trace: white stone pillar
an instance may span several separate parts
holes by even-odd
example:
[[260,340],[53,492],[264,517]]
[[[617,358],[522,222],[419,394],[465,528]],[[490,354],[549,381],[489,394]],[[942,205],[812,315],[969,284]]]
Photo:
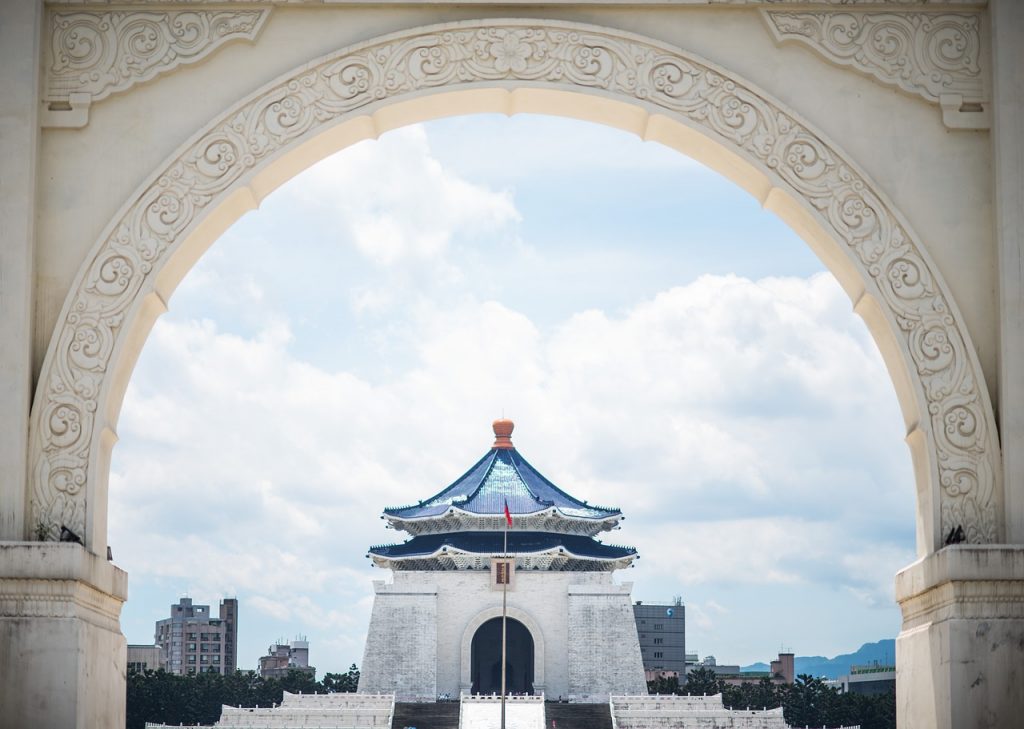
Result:
[[632,583],[614,584],[609,573],[605,583],[570,584],[568,588],[568,665],[569,693],[584,703],[607,703],[611,695],[640,695],[648,693],[631,597]]
[[0,705],[0,729],[113,729],[125,726],[126,642],[119,628],[119,613],[127,594],[127,574],[75,543],[1,542],[0,547]]
[[25,522],[26,500],[28,429],[32,392],[32,347],[35,195],[38,142],[38,109],[41,23],[44,11],[42,0],[5,0],[0,6],[0,540],[22,540],[28,536]]
[[897,684],[897,719],[900,729],[975,729],[1019,726],[1024,710],[1024,546],[959,545],[947,547],[912,564],[896,576],[896,596],[903,614],[903,626],[896,644]]
[[380,581],[373,581],[375,595],[370,620],[358,688],[359,693],[395,693],[397,701],[414,702],[434,702],[437,697],[437,596],[438,590],[431,572],[400,572],[394,574],[394,582],[390,584]]
[[1000,348],[999,356],[998,407],[1003,464],[1007,543],[1024,544],[1024,4],[1018,0],[992,0],[990,5],[993,69],[993,114],[992,149],[994,177],[993,188],[996,239],[998,248],[999,322]]

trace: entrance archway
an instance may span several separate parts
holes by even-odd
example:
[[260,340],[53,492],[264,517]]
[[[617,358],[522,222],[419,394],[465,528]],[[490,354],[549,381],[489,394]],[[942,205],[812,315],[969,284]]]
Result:
[[[1016,551],[942,549],[945,535],[961,535],[972,544],[1000,544],[1007,531],[995,422],[978,359],[963,318],[922,243],[882,190],[841,150],[793,110],[741,78],[678,48],[624,31],[553,20],[485,20],[415,28],[325,55],[280,77],[208,123],[140,185],[106,227],[78,270],[49,344],[34,396],[28,459],[30,471],[23,534],[56,542],[62,525],[81,535],[92,560],[105,566],[108,470],[122,397],[147,333],[183,276],[221,232],[285,180],[334,151],[392,128],[447,115],[480,112],[555,114],[604,123],[668,145],[723,173],[791,225],[829,267],[866,321],[888,365],[904,416],[917,479],[917,551],[935,558],[907,571],[897,587],[904,607],[900,716],[907,719],[922,705],[949,713],[949,686],[969,685],[966,655],[984,666],[1009,665],[964,647],[975,621],[1012,616],[1001,580],[1022,573]],[[100,657],[71,655],[67,673],[106,682],[110,697],[124,689],[115,664],[100,666]],[[87,623],[109,642],[120,638],[116,617],[124,585],[104,586],[104,621]],[[78,586],[100,582],[70,546],[64,544],[70,569],[47,568],[63,579],[74,571]],[[967,700],[956,699],[958,717],[988,704],[980,689]],[[990,674],[971,686],[1004,686],[1007,679]],[[938,586],[972,584],[938,596]],[[991,650],[1012,651],[1008,639]],[[74,604],[95,603],[92,593]],[[44,676],[44,661],[32,669]]]
[[[489,619],[475,631],[471,646],[471,692],[484,694],[501,693],[501,648],[502,618]],[[534,694],[534,641],[527,627],[513,618],[508,618],[506,629],[506,689],[509,693]]]
[[135,361],[151,325],[186,272],[226,227],[284,181],[316,161],[354,142],[412,122],[459,113],[532,111],[587,119],[631,131],[684,152],[725,174],[794,227],[834,273],[867,323],[889,367],[903,411],[917,478],[917,543],[922,556],[940,549],[944,535],[960,529],[969,543],[998,543],[1004,530],[997,436],[982,373],[957,307],[913,233],[882,192],[842,152],[781,103],[742,80],[689,53],[621,31],[556,21],[492,20],[455,23],[395,34],[329,55],[280,78],[213,121],[145,183],[110,224],[79,271],[48,349],[32,413],[30,523],[45,539],[57,540],[62,524],[81,536],[92,553],[105,554],[107,481],[120,404]]

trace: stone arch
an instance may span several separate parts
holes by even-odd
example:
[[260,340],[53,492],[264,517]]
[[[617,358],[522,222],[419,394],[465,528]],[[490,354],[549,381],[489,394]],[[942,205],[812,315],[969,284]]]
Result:
[[598,121],[662,142],[711,166],[751,193],[801,235],[840,281],[867,323],[886,361],[904,413],[917,484],[917,538],[919,554],[940,549],[944,534],[960,526],[972,543],[999,543],[1004,532],[998,437],[982,372],[960,312],[921,243],[884,193],[834,144],[779,101],[729,72],[678,48],[618,30],[553,20],[469,20],[399,32],[333,53],[288,73],[240,102],[198,132],[141,185],[106,228],[77,274],[47,351],[32,411],[28,530],[54,540],[62,523],[83,537],[92,553],[105,553],[107,481],[118,413],[129,376],[150,328],[179,281],[219,233],[281,183],[331,152],[395,127],[440,116],[476,112],[540,112]]
[[[545,646],[543,634],[539,623],[527,612],[517,607],[507,606],[507,616],[523,624],[529,632],[534,642],[534,688],[536,695],[543,693],[545,685]],[[482,625],[492,619],[501,617],[502,609],[496,606],[482,610],[469,621],[463,633],[461,644],[460,669],[460,690],[469,691],[472,684],[471,670],[473,637]]]

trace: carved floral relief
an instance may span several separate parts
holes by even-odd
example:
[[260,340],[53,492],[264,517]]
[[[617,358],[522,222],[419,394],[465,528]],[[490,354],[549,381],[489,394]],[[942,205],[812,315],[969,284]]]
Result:
[[754,161],[784,189],[814,210],[827,230],[850,251],[865,281],[898,329],[922,400],[923,427],[938,482],[942,533],[961,525],[970,543],[997,542],[998,449],[991,410],[981,390],[979,370],[942,285],[893,210],[861,173],[803,122],[758,91],[680,51],[630,35],[561,22],[495,21],[417,30],[341,52],[301,70],[229,111],[161,172],[97,246],[86,272],[70,295],[39,385],[43,389],[33,416],[33,522],[47,525],[52,539],[61,523],[84,535],[88,509],[83,485],[94,467],[96,415],[100,389],[111,368],[114,345],[123,332],[125,314],[189,228],[244,176],[277,153],[313,135],[324,125],[372,104],[418,92],[475,85],[515,87],[525,82],[578,92],[591,90],[640,103],[687,123]]
[[66,101],[71,93],[88,94],[93,102],[183,65],[200,60],[228,41],[255,38],[270,11],[266,9],[240,10],[197,10],[78,12],[52,12],[50,19],[50,36],[47,50],[45,100],[52,102]]
[[[783,12],[767,10],[762,13],[777,41],[793,41],[806,45],[833,63],[853,68],[891,86],[958,111],[963,104],[978,105],[987,101],[981,62],[982,49],[980,15],[976,13],[924,12],[907,11],[889,12],[819,10],[811,12]],[[988,118],[976,113],[977,118],[971,128],[984,128]]]

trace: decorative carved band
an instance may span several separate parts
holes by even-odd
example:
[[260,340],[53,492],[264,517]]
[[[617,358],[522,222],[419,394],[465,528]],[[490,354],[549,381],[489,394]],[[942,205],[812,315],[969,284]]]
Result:
[[230,40],[255,39],[271,10],[264,8],[251,10],[197,10],[78,12],[52,12],[50,16],[50,38],[46,53],[46,75],[44,100],[52,105],[94,102],[182,65],[197,62]]
[[[981,7],[988,5],[988,0],[685,0],[687,5],[753,5],[799,6],[810,5],[881,6],[962,5]],[[54,6],[107,5],[176,5],[195,6],[208,2],[221,5],[248,4],[298,6],[322,6],[331,4],[337,0],[48,0],[47,4]],[[408,5],[410,0],[345,0],[347,5],[371,4],[376,5],[398,4]],[[607,0],[549,0],[544,4],[597,5],[608,5]],[[494,6],[492,0],[445,0],[431,4],[456,4],[464,6],[481,5]],[[652,0],[616,0],[615,6],[631,5],[650,6]],[[502,5],[538,5],[537,0],[503,0]]]
[[956,580],[944,583],[919,595],[903,600],[900,604],[903,617],[903,630],[910,630],[920,625],[958,619],[1011,619],[1024,620],[1024,580],[1007,579],[1003,580]]
[[0,618],[78,618],[102,628],[120,633],[119,620],[123,600],[99,590],[81,581],[61,579],[21,579],[0,579]]
[[761,11],[777,41],[795,41],[806,45],[836,64],[852,67],[882,82],[935,103],[955,98],[957,111],[964,104],[980,104],[986,100],[980,59],[981,55],[980,15],[972,13],[885,12],[840,12],[836,11],[790,12]]
[[41,374],[32,423],[32,524],[55,540],[60,523],[84,535],[88,508],[106,508],[86,503],[85,481],[96,477],[99,396],[110,373],[116,344],[125,331],[125,318],[152,286],[156,274],[199,219],[266,161],[295,147],[341,119],[361,113],[370,105],[429,91],[476,87],[516,88],[525,85],[612,96],[651,109],[697,129],[756,164],[775,184],[814,211],[823,228],[849,251],[851,261],[893,325],[915,387],[932,470],[927,480],[940,504],[942,532],[962,526],[967,542],[996,543],[999,461],[993,414],[983,389],[980,368],[943,283],[883,194],[847,159],[804,122],[762,92],[680,50],[627,33],[557,21],[490,20],[467,22],[405,32],[337,53],[301,69],[233,107],[160,171],[97,243],[70,292]]

